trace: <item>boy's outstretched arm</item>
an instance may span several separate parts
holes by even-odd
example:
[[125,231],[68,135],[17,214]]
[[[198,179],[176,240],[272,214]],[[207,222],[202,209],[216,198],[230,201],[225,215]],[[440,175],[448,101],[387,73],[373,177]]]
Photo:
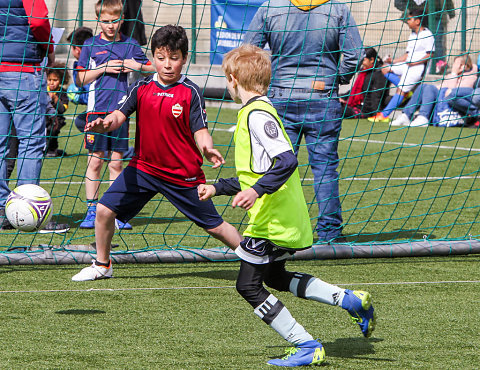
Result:
[[241,191],[240,184],[237,177],[233,177],[231,178],[221,178],[214,185],[200,184],[197,189],[200,200],[204,201],[213,197],[217,195],[235,195]]
[[209,162],[213,163],[213,168],[217,168],[226,162],[223,157],[219,151],[213,148],[213,141],[211,136],[209,133],[207,128],[203,128],[198,130],[194,133],[194,137],[196,141],[198,147],[200,151],[203,155]]
[[257,192],[260,198],[264,194],[271,194],[278,190],[290,177],[298,166],[298,161],[293,151],[291,150],[281,153],[274,157],[274,165],[251,187]]
[[125,122],[127,117],[119,110],[115,110],[104,118],[98,118],[91,122],[87,122],[84,131],[86,132],[90,132],[103,133],[112,131],[119,128]]
[[242,191],[239,183],[238,178],[219,179],[219,182],[213,185],[200,184],[198,188],[199,200],[206,200],[217,195],[235,195],[232,203],[232,207],[240,207],[248,210],[252,207],[257,199],[265,194],[271,194],[278,190],[290,177],[297,167],[298,163],[297,159],[293,151],[289,150],[274,157],[274,164],[252,187]]

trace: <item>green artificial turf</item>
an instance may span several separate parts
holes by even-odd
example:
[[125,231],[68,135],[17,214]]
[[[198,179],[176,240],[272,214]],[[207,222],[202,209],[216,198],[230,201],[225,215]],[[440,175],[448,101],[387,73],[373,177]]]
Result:
[[[1,325],[0,368],[31,369],[37,368],[68,369],[267,369],[266,361],[281,356],[287,343],[253,313],[252,309],[234,289],[238,263],[114,265],[115,278],[101,281],[74,283],[70,279],[82,266],[0,266],[0,305]],[[344,310],[316,302],[299,299],[286,292],[273,292],[308,331],[323,342],[327,357],[326,368],[359,369],[476,369],[480,361],[478,350],[480,334],[478,318],[480,271],[478,254],[472,256],[292,262],[287,264],[290,270],[305,272],[346,288],[367,290],[372,294],[378,318],[377,328],[370,339],[363,338],[357,325],[352,323]]]

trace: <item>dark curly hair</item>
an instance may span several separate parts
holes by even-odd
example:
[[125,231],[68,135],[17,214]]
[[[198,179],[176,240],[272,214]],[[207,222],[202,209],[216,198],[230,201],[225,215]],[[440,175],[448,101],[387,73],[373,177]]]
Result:
[[164,47],[171,52],[179,50],[181,51],[183,58],[186,58],[188,54],[188,38],[186,33],[183,27],[179,26],[171,25],[166,25],[157,30],[154,34],[151,41],[151,46],[152,54],[154,54],[156,49]]
[[69,75],[68,70],[66,67],[65,63],[55,62],[54,64],[47,69],[46,70],[46,75],[55,74],[58,78],[60,81],[61,85],[66,85],[69,83],[70,79],[70,73]]

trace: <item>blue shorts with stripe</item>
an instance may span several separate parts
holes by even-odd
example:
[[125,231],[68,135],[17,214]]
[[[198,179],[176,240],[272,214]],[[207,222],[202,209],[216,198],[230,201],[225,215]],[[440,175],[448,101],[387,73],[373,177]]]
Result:
[[[122,125],[121,127],[116,130],[102,134],[87,132],[85,135],[85,148],[89,150],[89,152],[103,152],[107,151],[124,152],[128,150],[129,142],[129,118]],[[87,121],[91,122],[98,118],[105,118],[107,114],[87,113]]]
[[223,223],[223,219],[218,213],[212,201],[199,201],[198,196],[197,187],[186,187],[170,183],[131,166],[127,166],[103,195],[99,202],[116,213],[116,218],[124,222],[128,221],[139,213],[142,209],[156,194],[161,193],[173,205],[188,218],[197,225],[202,228],[208,230],[216,227]]

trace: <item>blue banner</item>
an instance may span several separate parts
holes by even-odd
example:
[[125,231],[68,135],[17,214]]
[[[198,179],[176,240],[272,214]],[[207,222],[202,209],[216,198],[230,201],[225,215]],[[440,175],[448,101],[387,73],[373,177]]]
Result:
[[252,19],[258,9],[265,0],[212,0],[211,9],[211,27],[210,60],[212,64],[221,64],[224,54],[240,45]]

